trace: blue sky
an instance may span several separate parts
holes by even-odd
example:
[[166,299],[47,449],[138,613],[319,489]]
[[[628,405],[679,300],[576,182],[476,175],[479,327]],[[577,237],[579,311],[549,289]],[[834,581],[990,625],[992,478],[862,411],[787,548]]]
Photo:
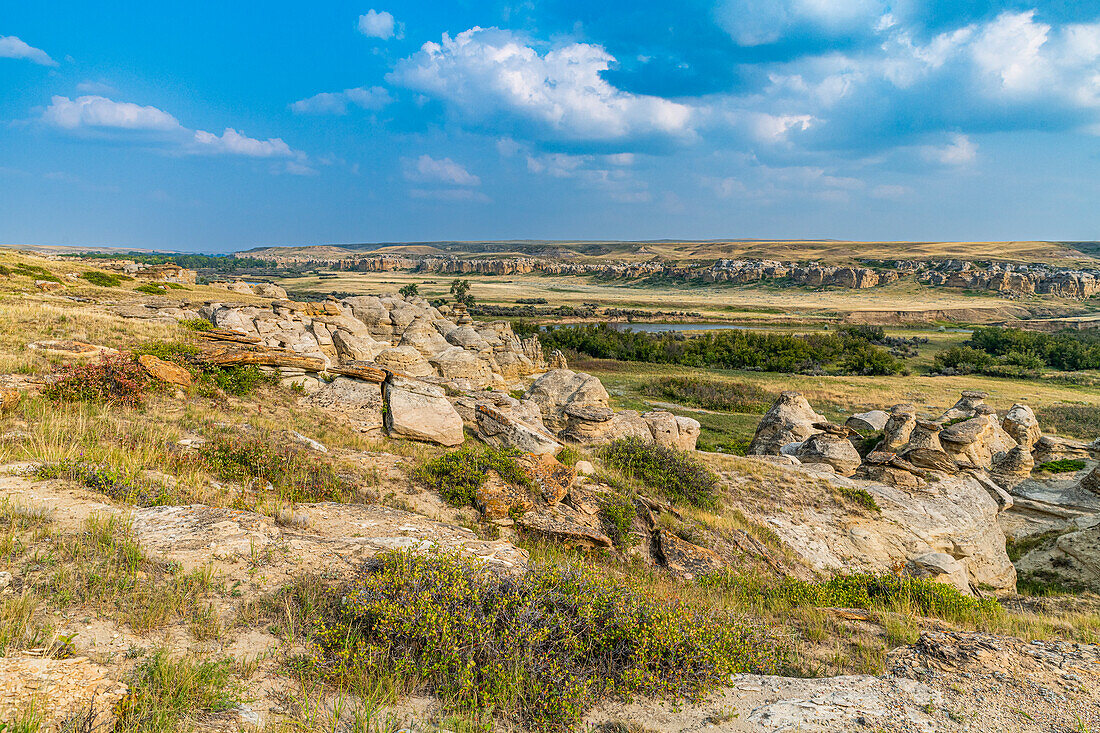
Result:
[[273,244],[470,239],[844,238],[849,239],[1099,239],[1100,227],[1100,3],[915,0],[526,1],[250,3],[0,2],[0,242],[226,251]]

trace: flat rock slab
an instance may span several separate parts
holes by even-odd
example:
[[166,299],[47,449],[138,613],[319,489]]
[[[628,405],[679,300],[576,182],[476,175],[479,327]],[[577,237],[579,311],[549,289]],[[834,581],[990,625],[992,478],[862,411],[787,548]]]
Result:
[[378,505],[323,503],[296,505],[296,512],[309,516],[306,528],[279,527],[270,517],[251,512],[198,505],[134,509],[132,516],[133,529],[142,547],[165,560],[178,562],[187,570],[211,563],[248,563],[272,567],[270,571],[340,573],[386,550],[445,551],[476,558],[503,572],[522,572],[527,566],[527,553],[506,541],[483,541],[467,529],[434,521],[417,514]]
[[959,729],[937,725],[937,721],[925,711],[925,706],[939,707],[940,693],[919,682],[899,677],[858,675],[811,679],[756,675],[733,675],[730,687],[712,695],[700,703],[686,706],[648,700],[605,707],[590,715],[586,721],[590,726],[614,720],[637,724],[648,730],[664,733],[687,731],[716,731],[744,733],[815,733],[864,730],[871,731],[945,731]]
[[88,730],[112,730],[114,723],[114,707],[127,691],[126,685],[108,678],[106,669],[95,664],[85,657],[56,659],[17,655],[8,657],[0,657],[0,720],[10,720],[32,705],[46,716],[44,723],[63,723],[65,718],[75,713],[91,711]]

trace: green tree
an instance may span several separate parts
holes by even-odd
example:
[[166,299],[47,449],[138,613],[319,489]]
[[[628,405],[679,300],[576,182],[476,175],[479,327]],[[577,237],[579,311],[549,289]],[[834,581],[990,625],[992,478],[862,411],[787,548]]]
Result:
[[456,279],[451,282],[450,291],[456,302],[464,304],[468,307],[473,305],[475,301],[473,296],[470,292],[470,284],[468,280],[464,279]]
[[415,296],[419,295],[418,285],[415,283],[411,283],[399,289],[399,294],[404,297],[408,297]]

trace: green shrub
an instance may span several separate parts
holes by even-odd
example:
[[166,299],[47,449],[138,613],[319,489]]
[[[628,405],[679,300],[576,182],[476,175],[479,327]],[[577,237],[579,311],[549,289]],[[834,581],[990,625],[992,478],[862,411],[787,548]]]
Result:
[[628,437],[615,440],[603,449],[603,458],[608,466],[619,471],[629,478],[637,480],[646,486],[660,491],[672,500],[704,508],[715,508],[718,504],[717,488],[719,479],[699,461],[689,453],[649,443],[635,437]]
[[844,499],[865,508],[876,512],[881,511],[874,497],[866,489],[844,486],[834,486],[835,491]]
[[201,359],[201,350],[193,344],[171,341],[152,341],[144,344],[133,351],[135,355],[149,354],[188,369],[199,382],[200,393],[211,395],[218,389],[235,396],[246,396],[263,384],[275,384],[278,375],[265,373],[255,366],[219,366],[210,364]]
[[42,479],[67,479],[79,483],[92,490],[106,495],[121,502],[142,506],[156,506],[172,503],[174,498],[167,487],[145,480],[141,476],[129,473],[114,467],[92,465],[78,460],[63,460],[55,463],[43,463],[35,471],[35,477]]
[[136,667],[128,679],[129,691],[118,704],[115,730],[145,733],[158,733],[177,729],[184,719],[229,710],[240,704],[241,699],[236,685],[231,678],[233,667],[231,660],[211,661],[199,661],[187,659],[173,660],[166,649],[158,649],[145,661]]
[[83,364],[72,364],[64,365],[54,373],[52,381],[42,390],[42,394],[52,400],[62,402],[84,402],[103,403],[131,407],[140,407],[144,401],[149,378],[128,352],[110,355],[103,355],[96,361]]
[[619,330],[605,323],[551,328],[539,334],[540,341],[546,349],[569,349],[598,358],[655,363],[669,363],[687,366],[755,370],[791,373],[817,373],[826,369],[833,373],[862,374],[873,375],[903,373],[906,365],[887,351],[863,338],[846,333],[794,335],[743,330],[715,331],[689,336],[679,333],[654,333]]
[[578,461],[582,460],[582,456],[580,452],[571,446],[565,446],[556,456],[557,460],[562,463],[569,466],[574,466]]
[[859,573],[855,574],[842,574],[821,582],[804,581],[789,577],[777,580],[755,575],[746,575],[728,569],[699,578],[701,586],[724,590],[745,603],[761,605],[772,611],[802,606],[874,609],[916,614],[960,622],[998,614],[1002,610],[996,599],[966,596],[953,586],[907,575]]
[[159,286],[151,283],[145,283],[133,289],[137,292],[153,295],[162,295],[166,293],[166,290]]
[[42,266],[21,263],[14,266],[12,271],[16,274],[28,277],[33,279],[46,281],[50,282],[61,283],[61,279]]
[[0,277],[10,277],[12,274],[12,269],[4,265],[0,265]]
[[204,332],[212,330],[214,326],[210,321],[204,318],[198,317],[197,318],[185,319],[179,321],[179,325],[183,328],[199,332]]
[[645,384],[642,390],[644,394],[662,398],[683,405],[732,412],[756,414],[763,414],[774,399],[774,395],[752,383],[709,380],[696,377],[666,377]]
[[1082,470],[1086,467],[1085,461],[1077,459],[1060,459],[1042,463],[1036,466],[1034,470],[1055,473],[1074,472]]
[[199,450],[199,454],[206,467],[223,479],[242,482],[250,493],[265,493],[269,484],[282,500],[289,502],[314,502],[323,501],[348,502],[355,492],[355,486],[346,478],[337,473],[333,466],[307,450],[275,440],[272,436],[240,437],[217,435],[206,442]]
[[399,289],[399,293],[401,296],[406,298],[419,295],[419,289],[417,283],[411,283]]
[[617,548],[624,551],[632,546],[634,542],[631,530],[636,514],[636,509],[632,499],[618,494],[605,494],[599,497],[599,515],[604,531]]
[[552,731],[575,727],[589,707],[602,699],[647,695],[698,697],[728,680],[731,673],[776,669],[775,653],[758,632],[731,617],[709,615],[684,603],[654,599],[642,585],[587,568],[571,566],[535,567],[521,577],[501,577],[467,559],[444,555],[419,556],[393,552],[376,559],[374,569],[340,592],[344,601],[338,612],[326,620],[314,637],[313,667],[325,680],[342,687],[389,676],[398,683],[423,686],[447,702],[449,708],[517,719],[531,730]]
[[125,281],[133,280],[128,276],[120,274],[97,271],[88,271],[80,274],[80,277],[86,280],[93,285],[101,287],[118,287]]
[[468,506],[473,504],[477,491],[483,485],[488,470],[494,470],[508,483],[523,486],[531,486],[531,481],[515,460],[518,454],[482,444],[471,444],[432,459],[415,470],[413,475],[438,492],[443,499],[453,506]]

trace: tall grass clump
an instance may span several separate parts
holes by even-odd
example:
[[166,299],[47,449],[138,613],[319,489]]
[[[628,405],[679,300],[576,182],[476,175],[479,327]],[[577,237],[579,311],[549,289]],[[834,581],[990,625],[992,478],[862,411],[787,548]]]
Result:
[[480,444],[469,444],[459,449],[446,453],[430,460],[415,469],[414,476],[438,492],[443,499],[453,506],[468,506],[473,503],[478,489],[484,484],[488,471],[493,470],[505,481],[515,485],[531,487],[531,480],[516,461],[518,453]]
[[115,730],[137,733],[154,733],[177,730],[186,719],[232,709],[241,703],[239,692],[231,677],[233,663],[229,660],[196,660],[185,658],[173,660],[165,649],[159,649],[134,669],[128,681],[130,688],[117,707],[117,719]]
[[645,384],[642,389],[644,394],[665,399],[683,405],[730,412],[757,414],[763,414],[774,400],[774,394],[767,391],[754,384],[746,382],[730,382],[704,379],[696,377],[666,377]]
[[709,509],[717,508],[718,502],[718,479],[703,463],[689,453],[646,442],[634,436],[615,440],[603,449],[602,455],[606,464],[631,479],[639,481],[647,487],[659,490],[671,500]]
[[916,614],[958,622],[965,622],[995,616],[1003,611],[995,599],[970,597],[950,585],[906,575],[861,573],[841,574],[820,582],[804,581],[789,577],[778,580],[742,574],[728,569],[698,579],[700,585],[725,591],[746,605],[759,606],[771,611],[807,606],[871,609]]
[[207,441],[199,450],[200,459],[206,467],[223,479],[241,482],[249,493],[262,494],[269,491],[268,486],[283,500],[289,502],[348,501],[355,495],[355,486],[349,479],[339,474],[331,464],[322,460],[308,450],[277,441],[272,436],[238,437],[220,434]]
[[422,684],[454,709],[515,719],[534,731],[566,730],[579,722],[588,708],[603,698],[642,695],[696,697],[727,680],[730,673],[776,669],[774,651],[755,630],[735,619],[709,614],[678,602],[654,599],[640,584],[576,566],[536,567],[522,577],[501,577],[470,560],[442,554],[423,556],[394,552],[377,559],[372,570],[342,592],[343,602],[314,635],[311,666],[328,682],[350,689],[387,676],[397,684]]

